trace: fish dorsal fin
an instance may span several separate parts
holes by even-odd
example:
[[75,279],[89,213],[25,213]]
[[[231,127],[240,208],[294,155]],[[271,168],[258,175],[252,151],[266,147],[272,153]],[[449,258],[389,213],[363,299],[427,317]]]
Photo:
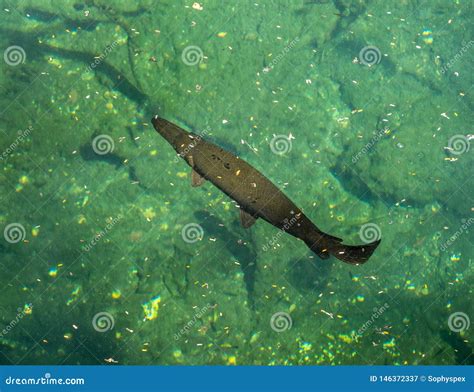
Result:
[[194,187],[198,187],[202,185],[205,181],[205,178],[203,177],[193,169],[192,170],[191,180],[193,188]]
[[256,220],[257,219],[241,208],[240,209],[240,217],[241,223],[244,228],[248,228],[252,226],[255,222]]

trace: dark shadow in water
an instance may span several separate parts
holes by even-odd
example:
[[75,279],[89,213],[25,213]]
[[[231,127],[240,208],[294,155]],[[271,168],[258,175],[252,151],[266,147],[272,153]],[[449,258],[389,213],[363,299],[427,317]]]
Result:
[[474,365],[474,354],[471,347],[457,334],[454,333],[447,330],[441,330],[440,335],[443,341],[453,348],[455,357],[455,363],[458,365]]
[[[57,48],[43,43],[40,46],[36,41],[38,37],[27,33],[0,28],[0,34],[7,36],[12,36],[16,37],[15,43],[23,48],[28,54],[29,59],[34,60],[43,61],[45,54],[52,54],[64,58],[83,62],[85,72],[90,64],[93,64],[96,59],[97,54],[78,51],[61,48]],[[148,101],[148,96],[139,89],[121,72],[116,68],[104,60],[89,72],[94,72],[99,82],[108,88],[117,90],[130,99],[134,101],[143,108]],[[133,63],[129,65],[133,68]]]
[[290,283],[301,293],[306,294],[310,291],[323,291],[326,287],[331,274],[333,262],[331,259],[325,260],[314,257],[314,258],[297,259],[290,260],[288,264],[287,276],[286,276]]
[[257,268],[256,261],[258,255],[251,244],[250,232],[247,236],[247,240],[242,239],[242,236],[234,234],[233,232],[227,229],[223,221],[207,211],[202,210],[194,212],[194,215],[206,233],[208,233],[212,236],[221,237],[225,242],[228,250],[236,260],[240,263],[243,274],[247,292],[249,304],[252,309],[254,308],[255,278]]

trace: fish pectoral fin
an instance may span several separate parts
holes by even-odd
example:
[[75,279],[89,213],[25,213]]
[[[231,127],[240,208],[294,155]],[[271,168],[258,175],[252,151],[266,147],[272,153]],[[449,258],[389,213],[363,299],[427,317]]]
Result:
[[193,187],[198,187],[202,185],[205,181],[205,178],[203,177],[193,169],[192,172],[191,178],[191,182]]
[[249,213],[244,210],[245,209],[240,208],[240,217],[241,223],[244,228],[250,228],[255,222],[257,218],[256,218]]
[[191,183],[193,187],[198,187],[202,185],[205,181],[205,178],[198,173],[194,170],[194,161],[193,156],[189,156],[188,158],[188,162],[192,168],[191,179]]

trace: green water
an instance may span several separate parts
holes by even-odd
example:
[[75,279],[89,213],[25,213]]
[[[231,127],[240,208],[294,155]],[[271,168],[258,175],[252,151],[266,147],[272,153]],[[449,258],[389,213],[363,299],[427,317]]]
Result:
[[[473,75],[474,45],[472,1],[308,1],[164,2],[2,0],[0,10],[1,145],[0,270],[0,363],[5,364],[343,364],[472,364],[473,274]],[[382,236],[381,244],[367,264],[353,267],[333,258],[321,261],[300,241],[259,220],[249,229],[241,228],[236,204],[209,183],[192,189],[189,168],[151,127],[150,118],[157,113],[241,156],[272,180],[324,231],[355,245]]]

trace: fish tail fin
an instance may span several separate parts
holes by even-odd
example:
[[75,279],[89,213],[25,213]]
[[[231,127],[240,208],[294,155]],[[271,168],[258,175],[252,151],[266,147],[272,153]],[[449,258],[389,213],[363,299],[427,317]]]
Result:
[[325,234],[319,240],[311,244],[307,243],[311,250],[321,258],[326,259],[331,255],[344,262],[355,265],[364,263],[368,260],[380,243],[382,239],[379,239],[371,243],[362,245],[346,245],[342,244],[342,239]]
[[350,264],[362,264],[366,262],[371,256],[380,243],[381,239],[375,241],[368,244],[360,245],[345,245],[341,243],[336,244],[329,248],[329,252],[335,257],[340,260]]

